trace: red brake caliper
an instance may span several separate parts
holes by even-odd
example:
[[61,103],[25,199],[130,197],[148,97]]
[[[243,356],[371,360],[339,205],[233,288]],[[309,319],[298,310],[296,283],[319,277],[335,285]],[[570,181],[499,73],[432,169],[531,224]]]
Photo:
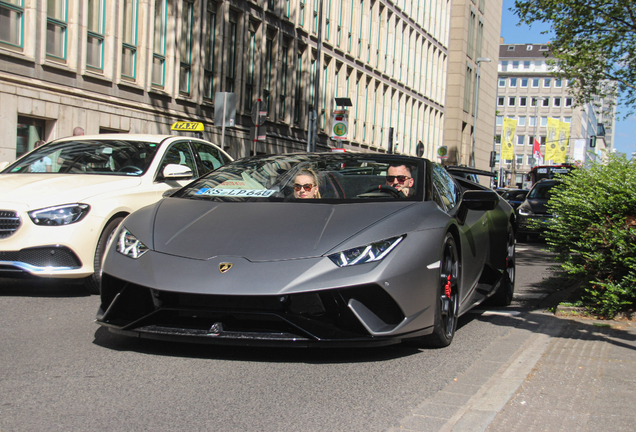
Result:
[[447,279],[447,283],[446,283],[444,288],[445,290],[445,294],[450,300],[451,294],[451,275],[448,275]]

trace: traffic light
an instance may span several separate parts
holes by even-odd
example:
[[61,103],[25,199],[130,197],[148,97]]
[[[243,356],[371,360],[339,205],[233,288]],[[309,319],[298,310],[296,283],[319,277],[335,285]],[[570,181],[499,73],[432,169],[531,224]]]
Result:
[[495,188],[498,187],[499,183],[498,182],[498,173],[496,170],[494,173],[494,178],[493,176]]
[[596,138],[598,137],[594,136],[591,136],[590,139],[590,146],[591,148],[595,148],[596,146]]
[[490,154],[490,165],[488,166],[492,167],[490,168],[495,167],[496,155],[497,154],[496,151],[491,151]]

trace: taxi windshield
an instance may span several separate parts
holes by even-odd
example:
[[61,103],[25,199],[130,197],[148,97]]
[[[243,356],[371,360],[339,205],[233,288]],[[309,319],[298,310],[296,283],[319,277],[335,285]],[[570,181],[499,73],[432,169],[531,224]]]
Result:
[[260,200],[273,201],[340,202],[390,200],[412,200],[421,199],[423,189],[418,178],[418,172],[422,171],[423,164],[412,159],[401,159],[396,157],[362,154],[348,155],[322,154],[280,155],[242,159],[222,167],[189,185],[171,196],[184,198],[239,202]]
[[101,174],[135,176],[142,175],[149,167],[157,150],[159,144],[149,142],[105,139],[103,140],[81,140],[57,142],[52,142],[37,148],[33,151],[7,167],[2,173],[53,173],[76,174]]

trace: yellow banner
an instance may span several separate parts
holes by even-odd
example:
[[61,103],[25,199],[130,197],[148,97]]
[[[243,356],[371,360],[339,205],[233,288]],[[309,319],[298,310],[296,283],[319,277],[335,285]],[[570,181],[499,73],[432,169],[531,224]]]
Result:
[[545,147],[545,161],[552,161],[553,163],[557,162],[557,156],[559,140],[558,131],[559,133],[559,126],[561,122],[557,119],[553,118],[547,118],[547,133]]
[[514,149],[513,151],[514,142],[513,142],[516,130],[517,120],[508,118],[503,118],[502,143],[501,160],[513,160],[514,156]]
[[565,163],[567,154],[567,149],[569,141],[570,129],[570,124],[565,122],[559,122],[558,131],[558,137],[557,150],[555,155],[556,159],[553,161],[556,163]]

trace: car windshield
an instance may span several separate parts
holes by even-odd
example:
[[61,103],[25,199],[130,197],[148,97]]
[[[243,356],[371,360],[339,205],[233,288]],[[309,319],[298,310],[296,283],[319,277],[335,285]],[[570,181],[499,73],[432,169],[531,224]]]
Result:
[[549,199],[551,194],[551,190],[555,183],[550,183],[548,184],[537,184],[529,193],[527,197],[529,199]]
[[298,201],[318,203],[327,201],[334,202],[405,200],[422,200],[421,174],[423,170],[423,159],[367,154],[330,154],[316,154],[280,155],[242,159],[224,166],[194,182],[172,195],[174,197],[240,202],[253,201]]
[[135,176],[142,175],[148,168],[160,144],[149,142],[105,139],[103,140],[84,140],[53,142],[43,145],[6,168],[2,173],[53,173],[76,174],[101,174]]

